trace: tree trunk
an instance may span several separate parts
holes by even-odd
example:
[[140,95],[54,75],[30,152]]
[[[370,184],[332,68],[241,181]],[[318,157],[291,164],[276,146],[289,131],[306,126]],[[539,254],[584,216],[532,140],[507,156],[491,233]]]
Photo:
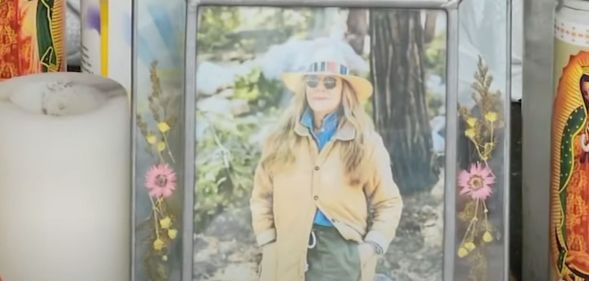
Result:
[[424,42],[426,45],[432,42],[435,36],[437,15],[439,14],[439,11],[428,11],[426,14],[426,18],[424,26]]
[[349,10],[347,21],[347,30],[345,36],[346,40],[358,55],[363,55],[365,40],[369,30],[368,13],[368,9],[361,9],[353,8]]
[[371,36],[371,63],[375,92],[373,102],[376,126],[382,136],[391,156],[393,173],[397,184],[404,195],[422,191],[429,191],[438,180],[439,169],[435,164],[435,159],[432,146],[432,139],[426,102],[424,63],[424,33],[420,21],[420,11],[404,11],[372,11],[370,16]]

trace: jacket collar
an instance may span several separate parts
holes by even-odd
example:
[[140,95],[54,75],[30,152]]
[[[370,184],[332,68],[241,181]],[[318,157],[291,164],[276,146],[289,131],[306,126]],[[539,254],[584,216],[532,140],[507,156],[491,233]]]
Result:
[[[354,127],[349,123],[344,121],[344,123],[340,125],[333,137],[335,139],[343,141],[348,141],[353,140],[356,136],[356,131]],[[310,136],[309,129],[301,122],[309,122],[309,116],[304,113],[299,122],[296,123],[294,130],[297,135],[302,136]],[[312,124],[312,117],[310,123]]]
[[[322,132],[331,132],[328,134],[333,135],[337,132],[340,114],[339,111],[334,111],[324,117],[322,124]],[[315,130],[314,129],[313,118],[313,114],[311,110],[307,107],[303,113],[300,119],[300,123],[311,131]]]

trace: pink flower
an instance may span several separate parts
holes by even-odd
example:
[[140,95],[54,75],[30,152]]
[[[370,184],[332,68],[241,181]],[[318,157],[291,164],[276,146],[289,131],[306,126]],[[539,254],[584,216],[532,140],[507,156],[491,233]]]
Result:
[[462,170],[459,176],[458,183],[461,188],[460,195],[464,195],[469,196],[473,199],[480,199],[485,200],[490,196],[492,192],[491,185],[495,183],[495,177],[492,172],[490,168],[486,165],[477,162],[477,163],[472,164],[469,171],[465,170]]
[[145,179],[145,185],[149,192],[149,196],[157,198],[164,197],[164,198],[168,197],[172,194],[176,187],[176,173],[172,170],[168,164],[159,164],[151,167],[146,174]]

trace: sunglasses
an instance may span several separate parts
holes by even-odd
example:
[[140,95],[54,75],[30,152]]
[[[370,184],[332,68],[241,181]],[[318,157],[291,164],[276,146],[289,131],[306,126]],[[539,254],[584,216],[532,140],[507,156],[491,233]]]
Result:
[[[310,75],[305,77],[305,82],[307,87],[312,88],[316,88],[319,84],[320,80],[321,80],[319,76],[314,75]],[[323,85],[325,89],[329,90],[334,89],[337,85],[337,79],[333,77],[328,76],[323,78]]]

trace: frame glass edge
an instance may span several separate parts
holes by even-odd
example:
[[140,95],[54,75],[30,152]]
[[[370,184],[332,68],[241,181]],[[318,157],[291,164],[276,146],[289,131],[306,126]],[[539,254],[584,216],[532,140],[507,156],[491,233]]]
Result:
[[193,242],[194,224],[193,220],[194,214],[194,184],[195,164],[194,160],[195,154],[195,149],[194,145],[195,139],[194,131],[195,125],[195,116],[190,113],[195,111],[196,87],[196,38],[198,1],[190,1],[186,8],[186,23],[185,30],[187,35],[185,37],[185,63],[184,67],[185,81],[184,87],[185,91],[184,97],[185,109],[185,132],[184,144],[185,146],[185,171],[184,175],[185,193],[184,203],[183,250],[182,281],[191,281],[193,270]]
[[201,5],[219,5],[242,6],[298,6],[321,7],[331,7],[335,6],[342,7],[388,8],[396,8],[435,9],[456,9],[462,0],[373,0],[369,1],[363,0],[325,0],[321,1],[307,0],[188,0],[188,5],[194,7]]

